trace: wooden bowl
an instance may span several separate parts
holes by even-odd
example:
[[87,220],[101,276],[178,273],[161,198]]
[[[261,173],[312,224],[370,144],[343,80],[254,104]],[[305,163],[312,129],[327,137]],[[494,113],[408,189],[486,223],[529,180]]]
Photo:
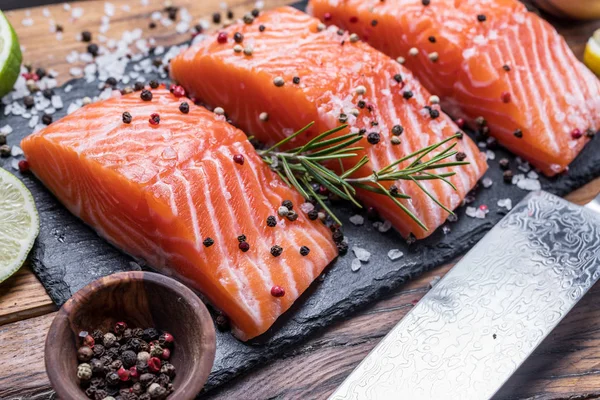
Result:
[[99,328],[106,332],[118,321],[126,321],[129,326],[142,328],[153,327],[171,333],[175,339],[175,347],[170,361],[176,368],[176,376],[173,381],[174,391],[167,399],[172,400],[186,400],[195,398],[205,383],[213,365],[215,353],[215,331],[213,322],[204,304],[192,291],[182,284],[170,278],[155,273],[143,272],[124,272],[111,275],[94,281],[76,293],[64,304],[51,324],[46,340],[45,349],[45,364],[47,373],[52,386],[61,399],[87,399],[76,378],[78,335],[80,331],[92,331]]

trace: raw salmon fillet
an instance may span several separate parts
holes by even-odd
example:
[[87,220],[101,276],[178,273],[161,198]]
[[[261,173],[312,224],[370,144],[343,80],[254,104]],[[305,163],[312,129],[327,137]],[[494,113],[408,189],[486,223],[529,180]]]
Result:
[[[179,110],[180,101],[163,88],[154,90],[152,101],[142,101],[139,92],[88,105],[23,140],[22,146],[32,171],[70,211],[92,227],[103,237],[132,256],[141,258],[163,273],[175,275],[207,296],[214,305],[228,315],[239,338],[246,340],[265,332],[338,254],[328,228],[321,221],[310,221],[302,211],[295,222],[279,217],[277,212],[283,200],[291,200],[297,210],[304,201],[301,196],[281,181],[260,158],[243,133],[209,111],[190,103],[187,115]],[[244,234],[250,247],[247,252],[241,251],[238,236]],[[284,297],[275,297],[271,291],[275,285],[285,290]],[[160,124],[152,125],[148,119],[154,112],[160,115]],[[277,257],[271,254],[271,246],[282,246],[283,252]],[[269,216],[275,216],[278,225],[270,228],[266,221]],[[123,122],[122,115],[127,110],[133,118],[129,124]],[[301,246],[307,246],[310,251],[305,257],[300,254]],[[235,155],[243,156],[243,164],[233,161]]]
[[[311,0],[309,7],[313,14],[325,21],[348,29],[356,33],[374,47],[395,58],[400,57],[425,87],[441,98],[443,106],[451,115],[465,119],[484,133],[488,129],[490,134],[511,151],[528,160],[547,175],[552,176],[566,169],[600,127],[600,85],[598,80],[573,54],[564,40],[553,27],[536,15],[527,11],[521,2],[514,0],[385,0]],[[482,126],[481,121],[487,121],[487,127]]]
[[[356,144],[365,148],[356,157],[368,156],[371,161],[354,175],[366,176],[415,151],[454,135],[459,129],[449,117],[439,112],[439,105],[430,103],[430,95],[416,80],[409,71],[383,54],[360,42],[355,42],[344,32],[340,32],[335,28],[323,29],[318,20],[289,6],[261,14],[252,24],[234,24],[215,36],[195,44],[170,62],[171,75],[197,98],[214,107],[222,107],[233,122],[262,142],[277,142],[314,120],[315,124],[306,135],[295,139],[290,145],[297,145],[341,124],[346,119],[353,132],[365,131],[364,138]],[[404,180],[396,183],[400,191],[412,197],[403,203],[427,226],[428,232],[420,227],[387,197],[362,190],[357,193],[364,204],[375,207],[405,237],[412,233],[417,238],[426,237],[445,221],[449,215],[412,182]],[[446,169],[458,172],[451,179],[458,191],[439,181],[421,181],[426,188],[449,209],[455,209],[488,167],[482,155],[469,137],[464,136],[458,143],[458,149],[465,154],[471,165]],[[401,139],[401,144],[392,144],[394,126],[404,131],[394,140]],[[344,169],[354,164],[357,159],[346,159]],[[237,51],[239,46],[251,49],[252,54]],[[338,135],[348,134],[348,130],[341,130]],[[337,163],[332,168],[342,170]]]

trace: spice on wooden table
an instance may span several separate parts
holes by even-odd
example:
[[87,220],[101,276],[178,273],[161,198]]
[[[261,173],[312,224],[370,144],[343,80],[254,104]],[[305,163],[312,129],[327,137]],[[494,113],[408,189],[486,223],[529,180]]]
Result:
[[95,399],[115,398],[114,399],[165,400],[173,391],[173,380],[176,375],[176,367],[168,361],[174,348],[175,338],[169,333],[160,331],[154,328],[129,328],[126,323],[122,321],[115,323],[111,331],[107,332],[97,329],[90,334],[86,331],[82,331],[79,335],[80,345],[77,351],[78,364],[76,375],[82,389],[88,398]]

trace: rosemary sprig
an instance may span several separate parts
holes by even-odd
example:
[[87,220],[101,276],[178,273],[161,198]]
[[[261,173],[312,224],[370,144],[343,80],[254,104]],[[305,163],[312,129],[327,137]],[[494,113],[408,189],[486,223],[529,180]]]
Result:
[[[355,197],[357,188],[366,190],[389,197],[398,207],[424,229],[428,230],[421,220],[403,204],[399,199],[411,199],[408,195],[385,187],[381,182],[395,182],[399,180],[410,180],[439,206],[449,213],[454,214],[429,192],[420,182],[426,180],[440,180],[456,190],[455,186],[447,179],[455,174],[455,172],[434,172],[442,168],[466,165],[470,162],[448,160],[456,154],[456,143],[452,143],[427,161],[427,156],[447,143],[458,137],[457,134],[438,143],[426,147],[401,158],[379,170],[363,177],[352,177],[355,173],[369,162],[369,158],[365,155],[351,167],[344,171],[342,159],[356,157],[363,147],[353,145],[364,137],[358,133],[350,133],[333,137],[331,136],[345,129],[348,125],[342,125],[316,136],[304,145],[285,151],[279,151],[281,147],[312,127],[313,122],[265,150],[258,151],[263,160],[290,186],[294,187],[306,200],[315,199],[319,204],[332,218],[335,222],[341,225],[340,221],[325,203],[326,197],[317,193],[313,187],[314,183],[324,186],[330,192],[361,207]],[[329,167],[335,159],[339,163],[341,174],[336,173]],[[400,163],[411,161],[406,167],[400,168]]]

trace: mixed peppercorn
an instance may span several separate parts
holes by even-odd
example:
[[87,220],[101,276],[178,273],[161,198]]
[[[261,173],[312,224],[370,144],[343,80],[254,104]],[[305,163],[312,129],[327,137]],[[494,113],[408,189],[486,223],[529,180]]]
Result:
[[105,332],[97,328],[92,332],[83,331],[79,333],[80,345],[77,351],[77,358],[79,363],[76,374],[81,386],[88,398],[96,400],[112,399],[117,400],[159,400],[166,399],[173,390],[172,382],[176,374],[175,366],[169,362],[174,348],[174,337],[166,332],[161,332],[154,328],[129,328],[125,322],[117,322],[111,331]]

